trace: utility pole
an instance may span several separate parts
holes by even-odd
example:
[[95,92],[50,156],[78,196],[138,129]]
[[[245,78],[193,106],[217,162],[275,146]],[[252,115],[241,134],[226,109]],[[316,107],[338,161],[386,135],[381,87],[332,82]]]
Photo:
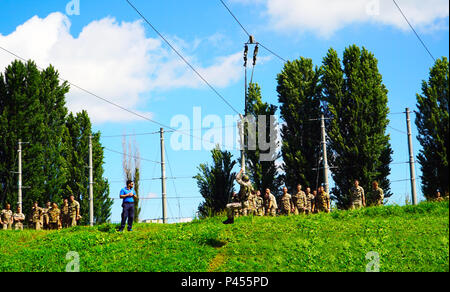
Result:
[[160,131],[161,151],[161,171],[162,191],[162,211],[163,223],[166,224],[167,222],[167,211],[166,190],[166,186],[165,165],[165,156],[164,135],[164,129],[160,127]]
[[410,120],[410,109],[406,107],[406,115],[407,129],[408,139],[409,157],[410,173],[411,187],[412,199],[413,205],[417,205],[417,196],[416,191],[415,174],[414,155],[412,141],[411,125]]
[[326,141],[325,122],[324,114],[322,114],[321,117],[321,126],[322,144],[323,160],[324,164],[323,171],[324,178],[325,190],[328,194],[329,192],[328,173],[327,151]]
[[22,142],[19,138],[18,147],[18,204],[20,208],[20,209],[22,213]]
[[89,207],[90,222],[90,226],[94,226],[94,215],[93,192],[93,183],[94,185],[93,178],[93,171],[92,152],[92,135],[90,135],[89,138],[89,203],[90,203]]

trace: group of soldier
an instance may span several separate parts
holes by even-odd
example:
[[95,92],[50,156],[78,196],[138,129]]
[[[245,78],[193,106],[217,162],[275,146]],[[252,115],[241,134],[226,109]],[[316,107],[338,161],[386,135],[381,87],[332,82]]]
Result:
[[[48,230],[57,230],[63,228],[76,226],[78,221],[81,219],[79,202],[74,199],[74,196],[70,196],[69,199],[64,199],[61,208],[54,202],[47,202],[44,208],[38,206],[38,202],[34,202],[30,214],[29,220],[34,230],[39,230],[43,229]],[[25,216],[21,211],[20,205],[17,209],[17,212],[13,213],[10,204],[6,204],[5,209],[1,211],[0,220],[3,230],[12,229],[13,224],[15,230],[23,230],[25,220]]]
[[[330,202],[331,202],[330,196],[325,190],[323,186],[313,191],[308,187],[303,192],[302,185],[298,184],[295,195],[290,195],[286,187],[283,188],[283,192],[278,204],[275,196],[272,194],[270,189],[266,189],[263,197],[260,191],[253,188],[248,176],[243,174],[242,168],[236,177],[236,180],[240,187],[239,193],[233,193],[230,203],[226,206],[228,219],[222,223],[226,224],[230,224],[234,223],[234,218],[240,216],[254,215],[255,216],[275,216],[278,214],[282,215],[299,214],[308,214],[324,212],[329,213],[331,210]],[[358,180],[354,180],[354,185],[350,191],[350,209],[357,209],[366,206],[366,199],[364,189],[360,186]],[[373,206],[383,205],[384,193],[375,180],[372,184],[372,190],[370,198],[371,204]]]

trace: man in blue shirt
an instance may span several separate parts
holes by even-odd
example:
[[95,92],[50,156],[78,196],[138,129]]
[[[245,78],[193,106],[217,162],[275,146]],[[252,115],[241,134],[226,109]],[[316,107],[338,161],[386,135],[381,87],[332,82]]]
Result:
[[127,230],[132,232],[132,226],[134,219],[134,199],[138,197],[137,196],[133,188],[134,184],[133,181],[129,180],[126,183],[127,187],[123,188],[120,192],[120,198],[123,199],[122,208],[123,208],[122,215],[121,225],[119,231],[122,232],[125,227],[125,225],[128,218],[128,226]]

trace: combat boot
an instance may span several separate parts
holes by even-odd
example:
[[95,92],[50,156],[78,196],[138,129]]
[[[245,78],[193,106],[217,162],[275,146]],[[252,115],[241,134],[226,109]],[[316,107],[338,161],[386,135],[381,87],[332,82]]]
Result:
[[233,224],[234,222],[234,218],[229,218],[222,223],[224,224]]

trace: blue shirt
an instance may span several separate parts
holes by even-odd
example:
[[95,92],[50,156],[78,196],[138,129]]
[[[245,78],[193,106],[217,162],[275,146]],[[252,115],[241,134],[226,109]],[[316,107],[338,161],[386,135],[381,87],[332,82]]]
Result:
[[[126,187],[124,188],[120,191],[120,196],[126,195],[132,192],[135,196],[136,194],[134,190],[135,189],[130,189],[129,191]],[[123,199],[123,202],[126,203],[132,203],[134,202],[134,198],[132,197],[127,197]]]

